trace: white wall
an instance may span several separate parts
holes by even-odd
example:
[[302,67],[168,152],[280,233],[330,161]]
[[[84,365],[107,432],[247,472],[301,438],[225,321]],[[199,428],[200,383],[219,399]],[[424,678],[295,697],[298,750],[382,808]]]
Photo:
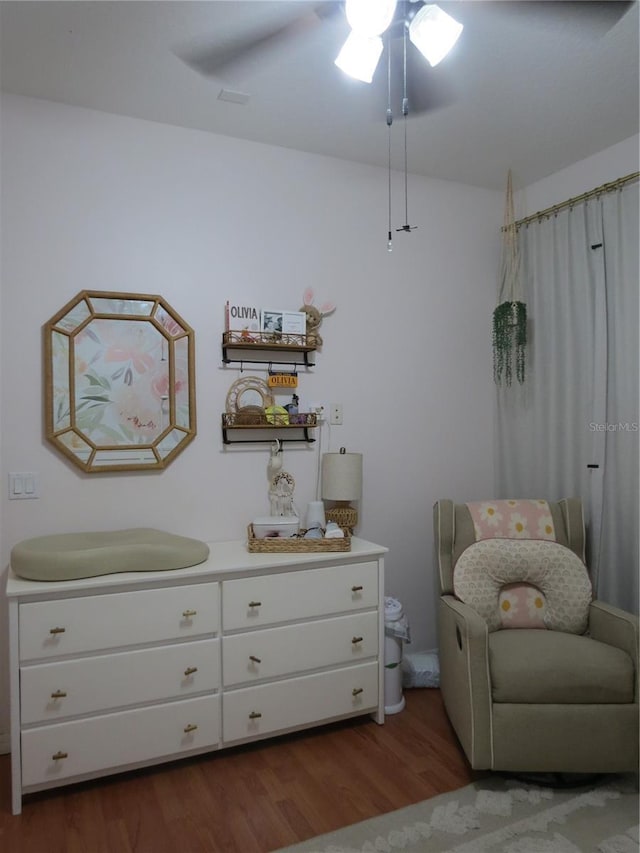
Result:
[[[416,233],[396,235],[394,253],[386,253],[386,175],[382,169],[14,96],[2,96],[2,241],[0,435],[0,561],[6,567],[12,545],[27,537],[56,532],[150,525],[208,540],[242,537],[251,517],[267,512],[267,446],[223,448],[218,427],[226,393],[239,372],[220,366],[224,300],[230,297],[290,308],[299,308],[304,287],[313,286],[318,302],[333,298],[339,307],[322,326],[325,345],[313,373],[301,376],[301,401],[343,402],[344,426],[322,431],[321,446],[286,446],[284,467],[295,476],[298,507],[314,497],[317,451],[345,446],[365,453],[365,481],[359,535],[389,546],[387,592],[401,598],[410,618],[415,651],[435,644],[431,507],[436,498],[478,499],[493,491],[490,319],[495,299],[503,194],[412,176],[410,220],[420,226]],[[82,288],[161,293],[196,330],[198,437],[165,472],[86,475],[69,464],[43,439],[41,325]],[[518,218],[638,169],[637,136],[528,187],[516,197]],[[8,471],[39,471],[41,498],[36,501],[7,501]],[[0,657],[0,747],[8,727],[6,653]],[[396,220],[402,220],[401,176],[395,176]],[[0,614],[0,639],[6,649],[6,616]]]
[[[268,512],[266,469],[269,445],[223,448],[219,423],[229,386],[240,374],[221,365],[220,343],[225,298],[298,309],[305,286],[314,287],[317,302],[334,299],[338,310],[323,322],[324,347],[313,372],[300,378],[301,400],[344,404],[344,425],[322,433],[322,449],[346,447],[364,453],[364,491],[358,535],[388,546],[387,591],[405,602],[416,651],[436,644],[431,509],[436,498],[477,499],[493,492],[493,399],[490,323],[496,288],[503,200],[500,193],[439,181],[411,177],[410,214],[419,231],[396,235],[394,252],[386,252],[387,177],[383,169],[15,96],[2,97],[2,345],[1,560],[6,567],[12,546],[23,538],[58,532],[152,526],[210,541],[244,537],[248,520]],[[196,334],[198,437],[165,471],[86,475],[66,461],[43,437],[41,326],[81,289],[159,293],[192,325]],[[314,497],[318,445],[287,445],[283,465],[296,479],[296,502],[301,509]],[[39,471],[41,498],[31,501],[7,501],[8,471]],[[401,176],[396,176],[397,225],[402,221]],[[0,710],[0,732],[7,723],[6,699]]]
[[593,189],[639,170],[640,152],[640,136],[636,135],[585,159],[579,161],[564,169],[525,188],[517,194],[514,203],[516,210],[516,219],[525,217],[582,194]]

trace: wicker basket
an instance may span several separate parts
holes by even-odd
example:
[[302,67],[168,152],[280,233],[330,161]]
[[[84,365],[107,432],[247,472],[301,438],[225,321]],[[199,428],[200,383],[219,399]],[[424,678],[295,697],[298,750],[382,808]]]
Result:
[[236,330],[223,331],[223,345],[238,348],[251,348],[290,349],[299,351],[304,349],[313,350],[317,348],[313,335],[276,332]]
[[291,414],[287,412],[279,413],[268,413],[257,406],[249,406],[241,409],[237,412],[228,412],[222,413],[222,426],[227,429],[250,428],[271,428],[275,427],[279,429],[313,427],[317,427],[317,413],[299,413]]
[[300,553],[321,552],[345,552],[351,550],[351,537],[346,534],[343,538],[307,539],[297,537],[277,538],[277,537],[257,539],[254,534],[253,526],[251,523],[248,527],[248,538],[247,543],[248,551],[252,553],[279,553],[296,552]]

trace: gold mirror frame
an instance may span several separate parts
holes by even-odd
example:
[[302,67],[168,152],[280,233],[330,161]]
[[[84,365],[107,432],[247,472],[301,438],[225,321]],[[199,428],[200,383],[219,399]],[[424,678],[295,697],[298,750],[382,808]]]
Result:
[[47,439],[76,465],[88,473],[133,470],[163,469],[194,439],[196,431],[194,332],[160,296],[100,291],[81,291],[44,325],[45,381],[45,426]]

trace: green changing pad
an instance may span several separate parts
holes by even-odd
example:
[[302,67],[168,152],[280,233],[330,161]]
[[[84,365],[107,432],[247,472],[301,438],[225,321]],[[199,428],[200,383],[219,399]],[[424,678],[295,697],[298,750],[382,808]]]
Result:
[[11,554],[11,566],[16,575],[26,579],[42,581],[63,581],[123,572],[158,571],[181,569],[204,562],[209,554],[209,547],[205,542],[149,528],[136,528],[118,531],[62,534],[38,537],[22,541],[13,548]]

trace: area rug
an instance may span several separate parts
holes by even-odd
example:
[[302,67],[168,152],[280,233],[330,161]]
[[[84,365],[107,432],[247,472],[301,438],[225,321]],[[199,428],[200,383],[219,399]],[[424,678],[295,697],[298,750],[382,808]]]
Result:
[[283,849],[278,853],[423,853],[640,853],[638,774],[601,777],[601,781],[588,787],[556,788],[523,783],[508,777],[492,776],[460,789]]

